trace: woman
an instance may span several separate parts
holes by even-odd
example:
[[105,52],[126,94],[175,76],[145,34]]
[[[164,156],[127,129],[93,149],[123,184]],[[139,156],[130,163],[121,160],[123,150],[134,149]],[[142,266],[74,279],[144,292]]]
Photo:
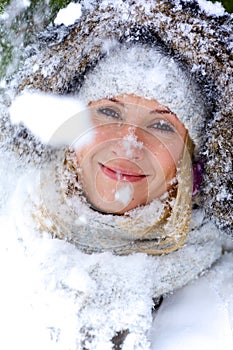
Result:
[[[89,129],[82,135],[74,135],[70,145],[70,151],[66,151],[62,169],[48,174],[48,169],[41,176],[42,199],[45,210],[52,219],[51,225],[57,227],[53,231],[53,236],[69,240],[86,252],[112,251],[118,254],[127,254],[131,252],[144,252],[151,254],[169,252],[182,246],[189,231],[192,191],[191,159],[193,155],[193,145],[188,132],[183,123],[187,126],[194,140],[199,139],[200,120],[205,113],[205,109],[193,82],[171,57],[164,55],[160,47],[151,48],[145,45],[123,46],[116,45],[100,63],[87,75],[77,98],[88,106]],[[59,133],[76,128],[74,119],[72,118],[59,128]],[[45,227],[43,217],[38,217],[39,224]],[[88,118],[85,113],[75,118]],[[51,196],[50,189],[56,186]],[[59,170],[60,159],[56,165]],[[55,201],[54,193],[58,194]],[[59,207],[58,202],[64,204]],[[58,137],[56,132],[53,138]]]
[[[137,252],[144,252],[154,257],[148,261],[153,277],[148,284],[144,295],[156,298],[173,291],[193,280],[221,257],[223,244],[219,231],[196,204],[191,202],[192,190],[192,160],[196,159],[206,140],[202,130],[213,106],[210,95],[203,101],[200,95],[204,94],[209,85],[204,85],[204,92],[199,90],[184,65],[177,62],[154,38],[150,14],[141,27],[141,44],[135,43],[138,34],[134,23],[125,23],[125,35],[112,31],[111,22],[101,7],[94,10],[96,22],[88,22],[88,15],[73,27],[63,43],[45,51],[40,57],[41,64],[29,74],[24,74],[19,85],[19,89],[32,88],[60,93],[72,93],[87,105],[90,128],[82,135],[75,135],[69,144],[58,154],[54,161],[42,168],[36,186],[26,197],[24,204],[24,213],[31,213],[30,217],[40,233],[46,232],[72,243],[86,253],[111,251],[116,255],[126,255]],[[99,320],[89,319],[80,329],[85,345],[100,339],[95,330],[109,322],[108,336],[116,343],[114,316],[109,312],[109,319]],[[116,335],[122,335],[125,346],[139,346],[136,339],[140,339],[140,322],[136,316],[133,321],[123,317],[126,313],[120,309],[123,320],[119,328],[115,328]],[[91,299],[77,287],[76,295],[85,295],[84,301],[79,310],[91,308],[95,302],[109,306],[114,299],[115,294],[124,272],[114,271],[119,276],[105,300],[104,293],[96,293],[96,298]],[[102,292],[105,281],[113,275],[99,262],[93,269],[87,267],[87,271]],[[61,130],[66,130],[66,125],[76,127],[73,119],[62,125]],[[130,8],[137,19],[139,9],[134,3]],[[29,67],[39,60],[37,56],[29,59]],[[63,59],[69,59],[66,68],[60,68]],[[146,40],[143,28],[147,21],[148,30]],[[102,31],[104,22],[110,24],[106,31]],[[121,23],[118,11],[114,19]],[[54,65],[50,72],[45,69],[50,64]],[[87,25],[92,31],[86,36]],[[164,325],[161,319],[155,327]],[[60,69],[66,69],[66,74],[61,74]],[[106,41],[110,37],[116,40]],[[147,45],[153,39],[153,45]],[[125,44],[121,41],[133,41]],[[137,335],[133,343],[132,336]],[[131,35],[126,35],[128,29]]]

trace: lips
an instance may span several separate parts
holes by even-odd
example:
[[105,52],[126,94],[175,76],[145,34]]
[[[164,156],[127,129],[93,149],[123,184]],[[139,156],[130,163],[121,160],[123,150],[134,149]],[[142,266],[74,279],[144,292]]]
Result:
[[130,182],[137,182],[142,180],[146,178],[148,176],[146,175],[142,175],[136,172],[129,169],[124,169],[113,167],[109,167],[100,163],[99,164],[101,169],[104,174],[110,178],[117,181]]

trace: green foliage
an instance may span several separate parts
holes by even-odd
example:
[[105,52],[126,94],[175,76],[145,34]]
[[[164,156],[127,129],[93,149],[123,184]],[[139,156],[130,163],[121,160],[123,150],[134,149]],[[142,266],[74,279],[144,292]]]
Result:
[[[218,0],[218,2],[222,3],[223,7],[225,8],[227,12],[232,13],[233,13],[233,0],[220,0],[220,1]],[[214,3],[217,1],[214,0],[210,0]]]
[[[20,50],[32,41],[35,35],[49,24],[56,16],[57,12],[71,2],[71,0],[30,0],[30,6],[23,8],[17,0],[0,0],[0,16],[2,15],[2,19],[0,18],[0,80],[6,76],[12,74],[17,68],[20,61],[20,57],[21,55]],[[9,14],[8,18],[4,19],[4,14]]]
[[0,14],[3,13],[4,9],[10,2],[10,0],[0,0]]

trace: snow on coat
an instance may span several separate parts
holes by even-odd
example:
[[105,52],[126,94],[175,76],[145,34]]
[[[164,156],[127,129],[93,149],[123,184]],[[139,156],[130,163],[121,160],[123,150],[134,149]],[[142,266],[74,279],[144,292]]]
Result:
[[233,324],[233,290],[232,286],[233,278],[232,268],[233,258],[232,254],[226,254],[211,270],[210,272],[189,284],[166,298],[163,302],[161,307],[155,317],[153,324],[151,337],[153,340],[151,349],[154,350],[177,350],[195,349],[208,350],[217,350],[221,349],[225,350],[232,349],[233,345],[233,338],[232,334]]
[[[221,348],[228,350],[232,349],[233,335],[233,311],[232,304],[233,290],[232,253],[221,257],[225,242],[219,236],[219,232],[211,222],[203,222],[203,213],[198,209],[193,217],[192,229],[186,246],[176,252],[158,257],[154,257],[139,253],[126,256],[117,256],[109,252],[89,255],[83,253],[73,245],[64,240],[52,238],[48,231],[37,228],[34,218],[40,199],[41,179],[39,170],[32,169],[20,179],[16,190],[8,204],[8,208],[1,212],[0,223],[3,233],[0,248],[2,294],[0,300],[1,312],[0,319],[3,331],[0,341],[0,346],[5,349],[22,348],[26,350],[32,349],[80,350],[113,349],[113,344],[122,343],[122,350],[142,350],[157,349],[161,350],[194,348],[197,343],[200,349],[218,349],[217,345],[221,344]],[[152,314],[153,298],[159,298],[163,294],[164,300],[156,313]],[[216,264],[209,270],[212,263],[217,260]]]
[[[219,232],[211,222],[203,222],[203,213],[197,209],[193,218],[192,229],[185,247],[173,253],[157,257],[139,253],[126,256],[117,256],[109,252],[89,255],[83,253],[73,245],[64,240],[52,238],[47,229],[43,230],[35,225],[34,217],[39,204],[41,184],[40,170],[32,170],[20,178],[17,188],[7,208],[0,216],[1,229],[7,234],[2,236],[0,248],[2,285],[0,302],[3,331],[0,344],[5,350],[17,347],[26,349],[36,349],[47,348],[57,350],[110,349],[122,336],[123,350],[157,349],[164,350],[171,349],[184,336],[184,344],[189,344],[187,335],[192,334],[202,345],[213,344],[212,338],[216,328],[216,323],[212,316],[212,311],[221,316],[220,323],[224,320],[223,337],[219,336],[223,343],[229,344],[232,329],[229,325],[233,312],[229,303],[233,292],[232,255],[221,258],[224,242],[219,236]],[[152,299],[161,296],[165,297],[153,322]],[[205,315],[208,322],[204,329],[198,326],[203,308],[203,303],[210,314]],[[176,317],[170,318],[168,309],[171,305],[171,311],[179,316],[181,326],[177,329]],[[204,277],[198,278],[200,273],[205,274],[208,287],[203,287],[201,282]],[[219,259],[220,268],[214,268],[207,272],[213,262]],[[221,298],[212,297],[214,287],[214,293],[222,293]],[[207,342],[201,342],[204,333]],[[196,286],[192,293],[192,280]],[[190,332],[188,326],[190,322],[193,328]],[[165,331],[170,329],[169,337]],[[225,346],[224,350],[232,349]],[[186,327],[183,333],[183,323]],[[13,330],[14,337],[10,336]]]

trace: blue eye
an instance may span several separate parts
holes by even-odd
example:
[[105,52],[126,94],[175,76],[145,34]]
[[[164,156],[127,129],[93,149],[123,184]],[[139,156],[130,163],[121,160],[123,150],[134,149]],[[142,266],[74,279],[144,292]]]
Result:
[[121,116],[119,112],[118,113],[115,109],[108,107],[102,107],[97,110],[98,114],[100,114],[110,118],[117,119],[121,119]]
[[175,129],[170,123],[165,120],[160,120],[150,125],[150,129],[151,128],[158,130],[162,132],[168,132],[175,133]]

